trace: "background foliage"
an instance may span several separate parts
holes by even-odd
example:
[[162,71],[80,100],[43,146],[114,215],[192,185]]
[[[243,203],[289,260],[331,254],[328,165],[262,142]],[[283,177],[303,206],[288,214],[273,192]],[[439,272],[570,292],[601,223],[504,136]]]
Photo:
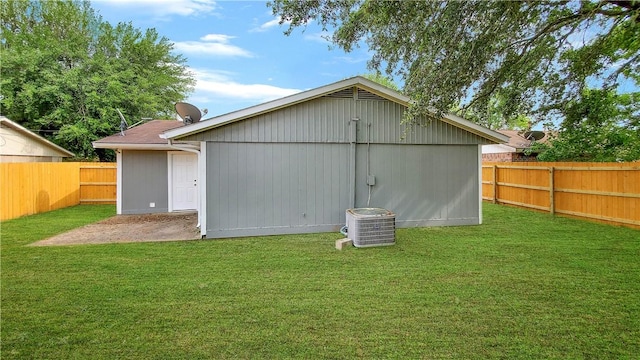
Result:
[[553,134],[551,140],[547,143],[535,144],[531,151],[540,152],[539,161],[582,161],[611,162],[632,161],[640,159],[640,105],[637,94],[618,94],[614,91],[608,90],[586,89],[579,100],[569,102],[563,110],[564,120],[557,134]]
[[88,1],[37,1],[11,0],[0,2],[1,36],[0,48],[2,52],[0,113],[75,153],[78,158],[99,158],[106,161],[113,156],[105,151],[95,152],[90,142],[114,133],[119,129],[120,121],[116,109],[120,109],[131,123],[142,119],[169,116],[173,113],[173,103],[183,100],[193,87],[194,79],[187,70],[184,57],[173,54],[173,44],[152,29],[142,30],[134,28],[130,23],[120,23],[114,26],[102,20],[92,9]]
[[[282,24],[289,24],[288,33],[311,22],[317,22],[332,35],[333,43],[346,51],[365,44],[373,53],[368,65],[373,69],[401,79],[404,93],[415,101],[407,113],[407,122],[434,112],[453,112],[492,128],[527,128],[541,123],[554,128],[562,124],[562,131],[553,131],[566,143],[575,143],[579,138],[569,136],[567,129],[594,128],[588,117],[571,115],[578,105],[584,109],[594,105],[590,99],[584,97],[589,88],[606,92],[612,91],[623,97],[611,96],[610,101],[623,101],[615,106],[625,107],[624,96],[637,99],[640,82],[640,1],[605,1],[601,0],[569,1],[454,1],[318,0],[314,1],[273,0],[270,5],[274,14],[279,16]],[[620,116],[607,118],[600,128],[616,134],[604,148],[619,145],[627,149],[631,140],[638,137],[638,127],[626,126]],[[602,153],[594,158],[609,158]],[[639,159],[636,155],[624,159]]]

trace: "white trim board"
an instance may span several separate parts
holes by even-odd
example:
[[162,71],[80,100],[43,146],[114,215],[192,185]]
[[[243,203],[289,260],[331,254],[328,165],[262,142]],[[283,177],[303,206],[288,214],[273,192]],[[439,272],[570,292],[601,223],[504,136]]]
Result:
[[478,170],[478,187],[479,197],[478,202],[479,200],[478,219],[479,220],[478,224],[481,225],[483,220],[483,198],[482,194],[483,190],[482,175],[482,145],[478,145],[478,160],[477,164]]
[[116,204],[116,209],[118,215],[122,214],[122,191],[123,187],[122,176],[123,175],[122,170],[122,150],[116,150],[116,197],[117,195]]
[[206,157],[207,151],[206,142],[202,141],[200,144],[200,151],[198,155],[198,169],[199,195],[198,212],[200,231],[202,237],[205,238],[207,229],[207,182],[206,178],[207,166]]

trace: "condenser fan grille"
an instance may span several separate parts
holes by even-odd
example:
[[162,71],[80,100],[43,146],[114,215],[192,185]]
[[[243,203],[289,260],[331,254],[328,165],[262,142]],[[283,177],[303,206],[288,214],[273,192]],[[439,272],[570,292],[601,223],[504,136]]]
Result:
[[355,209],[348,209],[346,212],[348,237],[353,241],[353,245],[357,247],[365,247],[391,245],[395,244],[395,214],[385,209],[369,208],[357,208]]

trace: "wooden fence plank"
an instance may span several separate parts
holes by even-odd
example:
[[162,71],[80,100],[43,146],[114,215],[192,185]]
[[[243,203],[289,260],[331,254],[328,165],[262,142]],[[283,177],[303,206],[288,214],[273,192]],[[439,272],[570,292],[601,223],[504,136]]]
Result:
[[621,197],[640,198],[640,194],[639,194],[616,192],[593,191],[589,190],[569,189],[559,188],[555,188],[553,192],[561,192],[581,194],[600,195],[606,196]]
[[555,172],[553,167],[550,167],[549,170],[549,188],[548,186],[549,192],[549,210],[552,215],[555,214],[555,200],[554,196],[555,176]]
[[494,205],[497,201],[497,166],[493,166],[493,194],[492,196]]
[[82,163],[80,166],[80,189],[81,203],[86,204],[115,204],[116,200],[116,167],[114,163]]
[[116,168],[114,163],[94,163],[55,162],[51,163],[0,163],[0,220],[6,220],[84,203],[115,203],[116,197]]
[[79,203],[79,167],[73,163],[1,163],[0,170],[2,177],[2,183],[0,187],[0,197],[2,201],[0,211],[0,221],[75,205]]
[[[483,162],[482,196],[484,200],[530,208],[610,223],[640,228],[640,163],[569,163],[565,162],[553,163],[519,163],[515,164]],[[542,196],[547,196],[545,201]],[[493,173],[488,171],[493,169]]]

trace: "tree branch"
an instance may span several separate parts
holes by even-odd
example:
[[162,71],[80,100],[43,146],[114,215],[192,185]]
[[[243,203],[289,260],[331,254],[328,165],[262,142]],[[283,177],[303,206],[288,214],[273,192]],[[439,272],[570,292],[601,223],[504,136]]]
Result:
[[607,0],[606,2],[617,6],[631,10],[640,10],[640,1],[634,0],[628,1],[630,0]]
[[607,77],[607,81],[611,82],[615,82],[615,81],[620,74],[630,65],[639,61],[640,59],[640,54],[636,54],[636,55],[627,61],[623,64],[614,72],[609,76]]

